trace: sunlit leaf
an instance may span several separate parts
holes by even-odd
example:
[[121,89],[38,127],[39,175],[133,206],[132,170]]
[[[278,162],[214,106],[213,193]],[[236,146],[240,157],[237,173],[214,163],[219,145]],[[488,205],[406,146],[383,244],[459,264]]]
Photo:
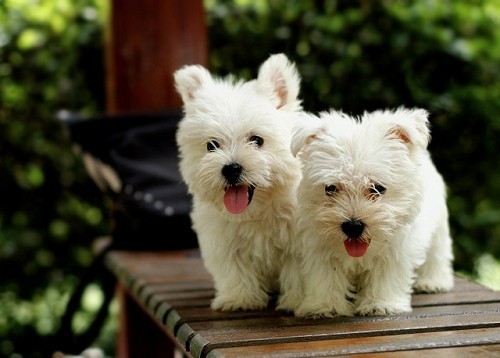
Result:
[[23,31],[20,35],[17,42],[19,48],[23,50],[27,50],[32,48],[42,46],[45,41],[45,34],[40,31],[36,29],[32,29],[28,28]]

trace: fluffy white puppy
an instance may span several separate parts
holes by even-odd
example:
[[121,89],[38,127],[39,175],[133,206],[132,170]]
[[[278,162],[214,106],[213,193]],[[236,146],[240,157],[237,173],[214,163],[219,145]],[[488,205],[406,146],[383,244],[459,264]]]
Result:
[[433,163],[427,148],[430,137],[426,110],[400,108],[393,111],[377,111],[364,114],[360,120],[336,111],[321,113],[319,118],[311,115],[296,131],[292,140],[292,152],[301,158],[303,177],[298,189],[297,232],[303,254],[302,270],[304,287],[302,301],[294,303],[296,315],[316,318],[337,315],[384,315],[411,311],[411,290],[430,292],[448,291],[453,287],[452,242],[449,232],[445,184]]
[[226,78],[214,78],[204,67],[197,65],[185,66],[174,73],[175,85],[182,98],[184,106],[184,117],[180,122],[177,133],[177,140],[180,156],[180,172],[193,198],[193,206],[191,216],[193,227],[197,234],[204,264],[213,277],[216,293],[211,307],[218,310],[261,309],[266,307],[271,293],[279,290],[279,276],[285,253],[291,239],[293,224],[292,220],[296,202],[296,188],[300,179],[300,165],[289,149],[296,113],[302,108],[298,99],[300,80],[294,64],[283,54],[271,55],[260,67],[257,78],[247,82]]

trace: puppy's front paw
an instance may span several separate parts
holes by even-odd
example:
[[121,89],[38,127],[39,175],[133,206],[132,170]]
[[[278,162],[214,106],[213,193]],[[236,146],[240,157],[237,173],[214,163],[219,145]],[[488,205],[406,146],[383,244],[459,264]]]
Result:
[[282,294],[278,297],[278,300],[276,306],[276,310],[281,311],[294,312],[300,305],[302,301],[300,295]]
[[324,318],[333,317],[337,315],[352,316],[354,309],[353,304],[346,299],[341,299],[334,302],[313,302],[306,300],[294,311],[295,316],[300,317],[316,319],[319,318]]
[[364,316],[374,316],[393,315],[412,311],[411,305],[403,303],[397,303],[396,300],[392,301],[388,300],[370,300],[368,301],[364,301],[359,304],[356,310],[356,314]]
[[211,304],[211,308],[215,310],[226,311],[249,310],[257,310],[264,309],[268,306],[269,297],[265,292],[260,294],[244,295],[243,294],[237,295],[231,295],[223,294],[219,295],[213,300]]
[[416,282],[414,283],[413,288],[415,292],[420,293],[433,293],[446,292],[450,291],[453,287],[454,283],[453,276],[449,277],[444,277],[435,279],[427,278],[418,278]]

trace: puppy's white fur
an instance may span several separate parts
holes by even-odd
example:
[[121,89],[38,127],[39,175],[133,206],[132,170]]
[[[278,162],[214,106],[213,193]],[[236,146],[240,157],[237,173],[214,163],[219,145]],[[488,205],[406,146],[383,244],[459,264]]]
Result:
[[[270,292],[279,291],[279,275],[292,234],[292,220],[296,202],[296,190],[301,174],[298,161],[290,152],[290,142],[296,114],[302,108],[298,99],[300,80],[294,65],[281,53],[269,57],[260,67],[257,78],[248,82],[237,81],[232,78],[214,78],[205,67],[197,65],[185,66],[174,73],[176,88],[182,98],[184,106],[184,116],[178,127],[177,140],[180,156],[180,172],[193,198],[191,219],[199,240],[201,254],[207,269],[213,277],[216,290],[216,295],[211,307],[218,310],[261,309],[267,306]],[[250,198],[248,206],[239,199],[242,192]]]
[[[364,114],[360,120],[335,111],[321,113],[320,118],[310,115],[297,129],[292,140],[292,151],[299,156],[302,162],[303,177],[298,189],[297,230],[298,241],[296,251],[303,254],[302,268],[303,295],[287,306],[294,309],[296,315],[315,318],[336,315],[384,315],[411,311],[411,290],[430,292],[448,291],[453,287],[452,244],[449,231],[444,181],[434,166],[427,148],[430,137],[428,126],[428,114],[425,110],[400,108],[394,111],[378,111]],[[348,230],[353,221],[361,233]],[[343,223],[348,233],[343,232]]]

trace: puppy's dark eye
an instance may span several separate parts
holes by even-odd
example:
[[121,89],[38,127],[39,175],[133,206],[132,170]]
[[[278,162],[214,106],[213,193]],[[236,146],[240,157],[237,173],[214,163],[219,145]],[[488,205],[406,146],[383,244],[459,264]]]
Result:
[[220,148],[220,146],[218,142],[214,140],[210,140],[212,141],[207,142],[207,150],[210,152],[214,151],[218,148]]
[[385,193],[386,189],[383,185],[378,184],[374,184],[370,189],[370,193],[374,195],[380,195]]
[[261,147],[263,145],[264,141],[264,139],[258,136],[255,135],[250,137],[249,141],[253,143],[258,147]]
[[338,189],[334,184],[325,186],[325,191],[326,195],[331,196],[333,196],[338,190]]

